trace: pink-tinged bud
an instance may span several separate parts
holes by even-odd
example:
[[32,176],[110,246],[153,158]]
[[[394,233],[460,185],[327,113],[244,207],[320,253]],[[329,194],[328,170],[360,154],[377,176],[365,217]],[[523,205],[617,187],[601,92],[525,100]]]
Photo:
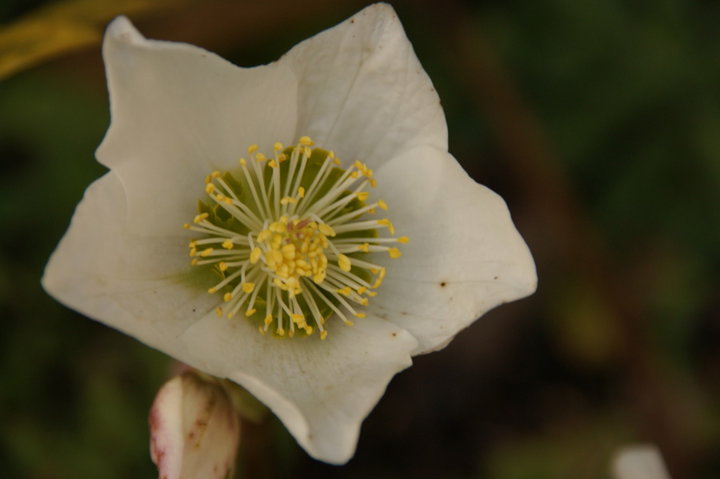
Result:
[[204,379],[194,372],[186,372],[165,383],[156,396],[149,415],[151,438],[150,452],[153,462],[157,465],[160,479],[223,479],[231,476],[234,469],[240,434],[239,419],[226,392],[219,384]]

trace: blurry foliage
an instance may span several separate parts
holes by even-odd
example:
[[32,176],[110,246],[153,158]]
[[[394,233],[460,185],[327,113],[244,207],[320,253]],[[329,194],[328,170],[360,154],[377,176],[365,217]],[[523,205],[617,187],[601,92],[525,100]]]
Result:
[[[0,79],[45,60],[84,47],[99,44],[106,23],[116,15],[123,14],[143,13],[154,10],[161,10],[180,3],[185,0],[67,0],[54,3],[36,1],[24,3],[12,1],[4,4],[4,11],[0,9],[0,20],[13,12],[28,11],[27,15],[3,27],[0,31]],[[33,10],[27,10],[29,5],[48,3]]]
[[[720,69],[719,3],[676,0],[648,1],[485,0],[453,3],[487,40],[546,133],[580,205],[619,268],[618,283],[644,307],[643,323],[659,361],[678,386],[677,415],[687,419],[693,457],[687,477],[711,479],[720,472],[720,353],[719,288],[720,252]],[[361,8],[362,2],[340,3],[298,18],[278,7],[264,24],[256,25],[248,9],[261,3],[220,1],[203,2],[204,23],[195,22],[198,4],[190,1],[0,1],[0,76],[15,72],[0,83],[0,316],[5,321],[0,338],[0,423],[0,462],[4,477],[92,478],[154,477],[148,454],[146,415],[153,395],[167,374],[167,358],[133,340],[71,312],[47,297],[38,285],[44,263],[64,231],[85,187],[105,170],[92,159],[109,121],[105,88],[92,73],[97,66],[100,34],[108,19],[118,13],[154,14],[154,26],[193,25],[186,35],[212,38],[223,54],[244,65],[270,61],[299,40]],[[415,359],[417,366],[393,380],[388,393],[364,425],[356,458],[341,470],[309,460],[277,422],[248,426],[243,457],[254,477],[442,477],[506,479],[606,478],[609,453],[629,441],[647,440],[623,390],[627,366],[619,360],[618,346],[623,332],[601,292],[571,274],[567,264],[547,264],[541,242],[529,234],[526,238],[542,267],[538,294],[529,300],[497,310],[467,330],[445,352]],[[469,103],[469,94],[452,75],[454,58],[436,22],[449,13],[442,3],[399,1],[396,6],[421,59],[440,92],[448,119],[452,150],[470,173],[504,195],[514,211],[532,211],[533,205],[521,204],[506,162],[481,112]],[[77,55],[47,65],[20,71],[47,58],[94,43],[93,57]],[[226,37],[214,36],[212,18],[236,25]],[[332,2],[307,2],[308,13]],[[51,35],[59,30],[69,32],[65,40]],[[185,4],[196,8],[183,16]]]

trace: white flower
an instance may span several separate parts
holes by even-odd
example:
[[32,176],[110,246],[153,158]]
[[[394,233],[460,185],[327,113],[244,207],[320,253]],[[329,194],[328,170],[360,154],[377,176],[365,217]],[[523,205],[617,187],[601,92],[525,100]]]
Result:
[[233,475],[240,434],[240,421],[229,396],[219,384],[203,380],[198,374],[187,372],[171,379],[159,391],[151,409],[149,418],[151,438],[151,458],[158,468],[159,476],[164,479],[198,478],[209,479],[224,479]]
[[616,452],[612,461],[611,467],[614,479],[671,479],[657,446],[646,444],[640,444],[638,445],[626,446]]
[[[144,39],[123,16],[109,26],[103,48],[110,93],[112,124],[96,155],[111,171],[89,187],[72,220],[71,226],[48,264],[43,282],[46,290],[68,306],[120,330],[204,372],[239,383],[270,407],[310,455],[331,463],[345,463],[354,452],[361,422],[379,399],[392,376],[411,364],[411,356],[442,348],[461,330],[494,306],[532,294],[536,284],[534,264],[500,197],[472,181],[447,151],[447,129],[438,96],[417,59],[391,6],[377,3],[339,25],[297,45],[276,63],[253,68],[239,68],[195,46]],[[282,325],[307,332],[290,339],[258,334],[267,314],[229,315],[228,304],[237,313],[268,292],[260,286],[280,277],[282,265],[269,262],[271,245],[264,242],[259,253],[254,253],[260,235],[278,215],[272,186],[249,206],[258,221],[248,217],[236,222],[237,238],[226,231],[189,231],[181,227],[198,214],[198,199],[226,210],[220,219],[200,216],[190,227],[213,229],[202,221],[242,217],[239,198],[233,198],[237,185],[224,186],[216,181],[227,170],[240,182],[273,174],[268,160],[256,154],[298,156],[310,139],[319,147],[334,152],[344,169],[357,171],[377,188],[368,188],[373,199],[359,198],[350,210],[387,202],[386,224],[366,214],[369,231],[380,229],[379,239],[400,243],[397,251],[360,251],[365,245],[355,240],[356,254],[345,254],[352,271],[336,248],[342,235],[326,231],[329,244],[320,247],[336,277],[324,283],[322,267],[309,277],[291,273],[303,285],[286,284],[280,295],[289,310],[275,303],[266,308],[274,315],[269,332],[277,331],[279,314],[286,314]],[[289,290],[306,296],[323,287],[335,309],[321,312],[322,322],[304,299],[296,310]],[[222,271],[219,263],[191,266],[187,244],[196,263],[211,258],[228,239],[236,253],[234,269]],[[374,296],[359,295],[356,286],[381,279],[385,280]],[[244,267],[246,271],[224,286],[219,279]],[[243,155],[250,168],[261,168],[246,174],[237,161]],[[340,294],[342,281],[354,281],[354,290]],[[342,323],[354,313],[360,317],[351,328]],[[293,186],[285,196],[299,200],[302,194]],[[333,215],[315,217],[316,229]],[[394,239],[393,227],[411,240]],[[212,251],[197,242],[217,241]],[[257,210],[266,197],[269,207],[261,213]],[[245,294],[241,307],[231,302]],[[275,142],[296,146],[285,150]],[[254,266],[256,278],[246,277]]]

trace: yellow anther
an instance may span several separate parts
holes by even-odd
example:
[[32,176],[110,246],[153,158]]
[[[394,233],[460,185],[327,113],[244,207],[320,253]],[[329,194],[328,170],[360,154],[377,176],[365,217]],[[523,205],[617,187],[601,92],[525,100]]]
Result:
[[349,175],[354,179],[360,178],[361,174],[359,171],[354,171]]
[[251,282],[243,282],[241,286],[243,291],[248,294],[252,292],[254,290],[255,284]]
[[304,187],[300,186],[299,188],[298,186],[298,194],[299,198],[304,198],[305,194],[305,190]]
[[208,183],[205,188],[206,193],[210,194],[214,192],[216,188],[214,184],[212,183]]
[[191,256],[192,257],[197,255],[197,249],[193,247],[194,248],[190,248],[189,252],[189,256]]
[[191,265],[196,266],[194,265],[198,265],[198,260],[199,259],[195,258],[191,260]]
[[377,202],[377,206],[382,209],[384,210],[388,210],[388,207],[386,203],[382,200],[378,200]]
[[345,287],[337,290],[337,293],[342,294],[340,295],[348,296],[352,291],[350,287],[348,286]]
[[258,330],[261,335],[264,336],[265,336],[266,332],[264,328],[262,326],[258,326]]
[[348,272],[351,268],[351,262],[349,258],[345,255],[343,254],[339,254],[338,257],[338,265],[342,271]]
[[248,154],[251,155],[257,151],[258,151],[259,148],[258,145],[254,144],[252,145],[250,145],[247,150]]
[[214,179],[217,179],[221,177],[222,175],[222,173],[221,172],[216,170],[211,173],[211,177]]
[[378,272],[378,277],[377,277],[375,282],[371,288],[376,289],[381,285],[384,278],[386,274],[386,269],[384,268],[380,268]]
[[321,270],[313,276],[313,281],[317,284],[322,284],[326,276],[326,272],[325,270]]
[[262,250],[258,247],[255,247],[252,251],[250,255],[249,260],[251,264],[256,264],[260,258],[262,254]]
[[308,325],[304,328],[304,329],[307,335],[311,335],[312,334],[314,330],[312,326]]
[[299,143],[304,146],[313,146],[314,144],[310,137],[306,136],[303,136],[299,138]]
[[281,337],[285,335],[285,331],[284,328],[280,327],[278,327],[276,331],[276,334]]
[[215,308],[216,315],[219,317],[221,317],[223,316],[223,312],[222,308],[218,306],[218,307]]
[[318,228],[321,233],[326,236],[333,237],[337,234],[336,233],[332,227],[324,223],[318,223]]
[[279,142],[275,142],[273,147],[275,151],[282,151],[284,148],[284,146]]
[[258,161],[263,161],[267,159],[267,157],[262,153],[260,152],[255,154],[255,159]]
[[282,153],[280,154],[279,154],[277,158],[280,163],[281,163],[287,160],[288,158],[286,154]]
[[287,196],[289,197],[283,197],[280,201],[281,205],[286,205],[291,203],[294,204],[295,204],[299,201],[295,198],[291,197]]
[[191,225],[187,223],[184,223],[183,226],[184,229],[190,229]]
[[232,198],[228,197],[225,197],[223,200],[224,203],[229,205],[233,204],[233,202]]
[[253,308],[245,311],[245,316],[248,317],[252,316],[256,311],[257,310]]
[[395,231],[394,227],[389,219],[385,218],[386,219],[376,220],[379,225],[387,227],[391,235],[394,235]]
[[247,164],[247,162],[245,158],[240,158],[239,160],[239,164],[242,166],[246,166]]
[[363,202],[367,200],[369,196],[369,193],[365,192],[359,192],[357,193],[357,197],[360,201],[364,201]]
[[358,312],[354,313],[354,316],[358,318],[365,318],[366,316],[366,314],[361,312]]
[[301,324],[305,323],[305,319],[304,315],[300,314],[291,314],[291,319],[297,324]]
[[222,243],[222,247],[229,250],[234,248],[234,244],[229,238]]
[[400,244],[405,244],[409,242],[409,237],[405,236],[401,236],[401,237],[396,238],[397,242],[402,243]]
[[223,298],[225,302],[228,302],[232,300],[233,296],[234,295],[230,292],[228,292],[224,294]]
[[357,293],[361,295],[365,293],[368,289],[367,287],[362,286],[356,290]]
[[213,287],[211,288],[209,288],[208,291],[209,294],[213,294],[217,292],[217,290]]
[[341,164],[341,162],[339,158],[335,158],[334,157],[333,162],[335,165],[340,166]]
[[221,272],[225,272],[228,268],[228,264],[225,262],[220,262],[218,265],[218,267]]
[[401,251],[397,248],[389,248],[388,251],[389,256],[394,259],[398,258],[402,255]]
[[369,178],[368,181],[372,188],[377,186],[377,180],[376,180],[373,178]]
[[367,306],[369,304],[369,300],[366,298],[361,298],[359,301],[360,304],[364,306]]
[[213,248],[206,248],[206,249],[200,252],[199,255],[203,257],[206,257],[210,255],[214,250]]
[[327,330],[322,330],[320,333],[320,338],[321,340],[325,340],[327,338],[328,332]]
[[211,179],[210,175],[209,175],[204,178],[204,183],[206,184],[210,183],[212,179]]
[[360,251],[367,253],[369,252],[369,243],[364,243],[362,244],[357,246],[357,249]]
[[282,254],[285,259],[290,259],[290,260],[295,258],[296,251],[295,246],[294,244],[288,244],[283,246],[281,250]]
[[268,326],[272,323],[273,319],[271,314],[267,314],[265,318],[264,319],[264,323],[267,327]]
[[195,216],[193,222],[195,223],[199,223],[208,218],[210,214],[206,213],[202,213]]
[[276,168],[278,165],[276,161],[274,160],[270,160],[268,163],[268,165],[272,168]]

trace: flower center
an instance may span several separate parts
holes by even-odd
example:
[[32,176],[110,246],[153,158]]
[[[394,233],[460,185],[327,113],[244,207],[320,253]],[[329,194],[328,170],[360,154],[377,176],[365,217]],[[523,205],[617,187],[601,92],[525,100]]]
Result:
[[[255,145],[248,148],[249,160],[241,158],[236,173],[214,171],[205,180],[205,191],[211,201],[199,201],[199,215],[184,228],[203,234],[189,243],[192,264],[212,268],[220,279],[207,292],[221,295],[225,304],[216,308],[217,315],[231,318],[243,310],[246,317],[256,322],[261,334],[271,333],[276,336],[310,335],[317,330],[321,339],[327,338],[326,321],[334,315],[347,325],[353,325],[349,317],[365,318],[363,310],[385,277],[386,269],[374,254],[384,252],[392,259],[402,255],[391,243],[407,243],[408,237],[395,237],[393,224],[387,219],[370,219],[377,209],[388,210],[382,199],[368,204],[369,193],[363,190],[376,184],[372,170],[358,161],[345,170],[333,153],[317,148],[309,137],[302,137],[296,146],[285,148],[276,142],[272,159],[260,153]],[[380,237],[379,229],[386,229],[391,236]]]

